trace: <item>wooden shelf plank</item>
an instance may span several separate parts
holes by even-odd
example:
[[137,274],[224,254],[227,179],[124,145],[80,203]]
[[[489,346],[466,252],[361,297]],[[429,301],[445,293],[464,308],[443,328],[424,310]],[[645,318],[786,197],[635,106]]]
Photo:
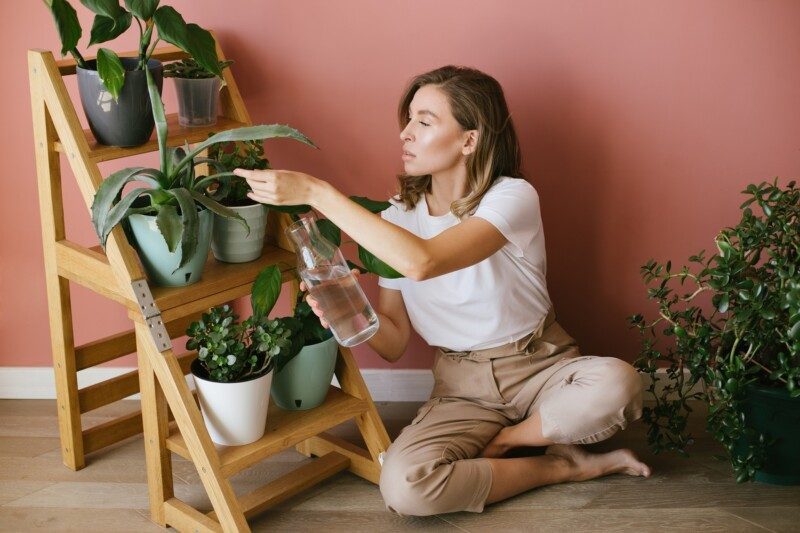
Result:
[[[222,116],[217,117],[218,121],[215,125],[198,127],[184,127],[179,124],[177,113],[167,114],[168,132],[167,146],[183,146],[186,142],[195,143],[205,140],[210,134],[236,128],[248,126],[248,124]],[[90,129],[85,129],[84,133],[89,147],[89,157],[96,162],[112,160],[139,154],[157,151],[158,147],[155,129],[148,142],[138,146],[125,148],[100,144],[95,138]],[[60,141],[55,141],[54,145],[55,151],[66,153],[66,149]]]
[[[318,407],[304,411],[284,411],[271,402],[269,409],[265,434],[261,439],[250,444],[232,447],[219,447],[218,452],[222,472],[227,478],[271,455],[272,455],[342,423],[366,411],[368,407],[366,402],[349,395],[332,386],[324,403]],[[167,440],[167,448],[185,458],[190,459],[189,451],[178,430],[173,428]]]

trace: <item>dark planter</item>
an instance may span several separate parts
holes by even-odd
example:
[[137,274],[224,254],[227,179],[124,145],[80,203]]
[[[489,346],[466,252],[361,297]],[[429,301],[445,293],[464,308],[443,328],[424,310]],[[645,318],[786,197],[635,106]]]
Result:
[[747,425],[757,431],[776,441],[767,448],[767,455],[764,466],[754,474],[756,481],[772,484],[785,485],[800,485],[800,397],[791,398],[785,389],[770,388],[759,386],[750,386],[743,408]]
[[[88,62],[89,69],[77,68],[78,85],[82,105],[92,132],[99,143],[111,146],[129,147],[141,145],[148,141],[154,129],[154,121],[147,87],[146,74],[144,70],[134,70],[139,61],[134,58],[120,58],[126,70],[125,81],[120,93],[119,99],[115,101],[99,77],[95,61]],[[150,59],[148,66],[160,93],[163,85],[162,62]]]

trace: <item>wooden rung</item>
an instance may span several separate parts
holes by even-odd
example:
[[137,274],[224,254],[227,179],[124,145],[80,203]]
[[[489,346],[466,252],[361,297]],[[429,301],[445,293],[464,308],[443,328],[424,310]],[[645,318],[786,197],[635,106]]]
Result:
[[82,431],[84,453],[89,453],[110,445],[142,432],[143,428],[141,410],[129,414]]
[[[175,46],[167,45],[156,49],[151,57],[163,61],[170,61],[188,58],[188,54]],[[62,76],[75,74],[76,70],[76,61],[72,58],[61,59],[55,62]],[[121,57],[136,57],[139,53],[138,49],[119,53],[117,54]],[[88,55],[83,57],[87,61],[96,59],[95,55]]]
[[55,241],[56,261],[59,275],[120,303],[129,308],[138,309],[137,303],[118,291],[119,283],[112,270],[106,255],[95,250],[81,246],[68,240]]
[[319,434],[300,443],[296,447],[297,451],[308,456],[314,455],[321,457],[331,453],[338,453],[347,457],[350,461],[349,471],[373,483],[378,484],[380,477],[380,467],[371,457],[369,451],[350,442],[326,433]]
[[[180,126],[177,113],[167,114],[168,133],[167,146],[182,146],[185,142],[196,143],[207,139],[210,133],[214,133],[230,129],[247,126],[244,122],[218,115],[216,124],[207,126],[191,127]],[[99,144],[90,129],[85,129],[84,135],[89,146],[88,156],[95,162],[99,162],[113,160],[158,150],[157,138],[155,131],[149,140],[141,145],[133,147],[118,147]],[[55,141],[54,146],[55,151],[66,153],[66,149],[60,141]]]
[[[350,464],[349,458],[336,452],[331,452],[284,475],[272,482],[240,498],[239,502],[245,516],[249,518],[274,506],[348,468]],[[208,513],[209,518],[216,520],[216,512]]]
[[[135,394],[139,392],[138,369],[79,390],[78,392],[80,412],[85,413]],[[178,361],[184,373],[188,373],[190,364],[196,357],[196,351],[191,351],[178,356]]]
[[222,532],[223,530],[220,524],[177,498],[171,498],[163,503],[164,512],[166,523],[179,531],[189,531],[197,533],[203,533]]
[[[129,330],[84,344],[75,348],[76,369],[81,370],[95,366],[131,353],[136,352],[135,330]],[[166,324],[167,331],[171,339],[183,336],[190,323],[199,318],[200,312],[174,320]]]
[[[333,427],[366,411],[368,407],[366,402],[344,393],[336,387],[331,387],[325,402],[318,407],[305,411],[284,411],[271,402],[268,415],[265,434],[260,440],[242,446],[224,447],[217,449],[223,475],[229,477],[261,460]],[[178,430],[172,430],[167,440],[167,448],[185,458],[191,460],[190,452]]]

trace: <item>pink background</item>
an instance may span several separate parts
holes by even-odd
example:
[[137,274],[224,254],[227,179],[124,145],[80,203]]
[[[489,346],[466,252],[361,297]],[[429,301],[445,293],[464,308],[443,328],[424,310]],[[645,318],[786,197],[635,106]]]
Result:
[[[237,62],[232,68],[255,123],[285,122],[308,134],[322,149],[316,152],[285,141],[269,143],[267,150],[274,166],[304,171],[329,180],[345,193],[385,198],[392,194],[401,164],[395,109],[403,87],[413,75],[449,63],[471,65],[494,75],[503,85],[519,133],[527,176],[540,193],[548,254],[548,284],[562,326],[579,341],[584,353],[615,356],[632,361],[638,352],[638,335],[627,327],[625,316],[650,309],[638,268],[650,258],[681,264],[700,249],[712,250],[716,231],[739,220],[740,191],[751,181],[800,175],[800,1],[516,1],[490,2],[471,0],[424,1],[170,0],[186,19],[215,31],[227,56]],[[1,146],[4,192],[0,197],[0,366],[49,366],[50,347],[25,52],[28,48],[60,49],[53,21],[41,1],[5,1],[0,8],[0,45],[5,63],[0,93],[6,125]],[[130,327],[120,307],[76,286],[72,294],[76,342],[83,343]],[[96,243],[82,199],[64,161],[68,237],[84,244]],[[397,368],[427,368],[432,351],[416,336]],[[389,367],[366,346],[355,349],[361,367]],[[134,49],[138,32],[132,30],[110,46],[119,51]],[[92,14],[73,0],[84,26],[81,47],[87,43]],[[105,173],[135,163],[156,161],[142,157],[101,166]],[[373,302],[378,293],[374,277],[363,281]],[[166,82],[165,102],[175,111],[172,85]],[[276,311],[286,313],[286,301]]]

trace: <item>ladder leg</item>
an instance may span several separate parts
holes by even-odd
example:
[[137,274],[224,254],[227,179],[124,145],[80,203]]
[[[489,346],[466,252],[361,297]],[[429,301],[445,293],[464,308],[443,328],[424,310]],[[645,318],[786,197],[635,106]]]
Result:
[[250,530],[243,512],[229,482],[222,474],[217,452],[205,427],[201,414],[185,381],[184,374],[171,348],[160,353],[145,326],[137,321],[137,332],[141,331],[143,352],[153,370],[188,448],[192,459],[224,532],[249,532]]
[[146,353],[146,344],[150,341],[147,326],[137,321],[135,323],[136,333],[143,428],[151,519],[162,526],[166,526],[164,503],[174,496],[171,456],[166,447],[166,439],[169,433],[168,406],[162,390],[156,378]]
[[351,395],[366,401],[369,407],[367,411],[354,419],[362,435],[373,460],[378,463],[380,454],[388,449],[391,442],[364,381],[361,373],[349,348],[340,346],[336,370],[336,375],[342,390]]
[[57,405],[62,459],[65,465],[74,470],[82,469],[85,464],[76,371],[69,281],[58,276],[55,243],[65,237],[59,154],[54,151],[53,144],[57,139],[57,134],[45,102],[42,90],[42,78],[45,74],[38,61],[31,60],[29,64],[30,85],[37,175],[43,243],[43,250],[51,334],[51,340],[57,399]]

